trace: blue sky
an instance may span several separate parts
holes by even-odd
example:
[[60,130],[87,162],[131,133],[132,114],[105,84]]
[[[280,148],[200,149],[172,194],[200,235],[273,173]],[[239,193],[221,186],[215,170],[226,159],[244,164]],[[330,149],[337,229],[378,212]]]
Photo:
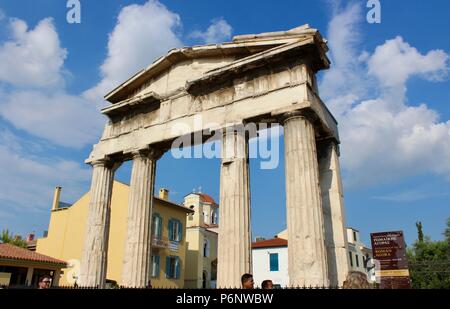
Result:
[[[341,162],[343,172],[347,225],[359,229],[366,244],[370,244],[369,233],[390,230],[404,230],[409,244],[416,238],[415,221],[422,220],[426,234],[441,240],[446,220],[450,215],[450,135],[449,68],[450,42],[448,38],[450,2],[443,0],[435,0],[432,5],[422,1],[381,1],[381,24],[366,23],[366,1],[181,1],[95,1],[81,0],[81,24],[69,24],[66,20],[66,0],[0,0],[0,229],[7,228],[22,235],[34,231],[39,235],[47,228],[53,189],[57,184],[63,186],[62,201],[73,202],[89,188],[91,170],[83,162],[98,139],[105,121],[97,110],[105,104],[100,97],[114,86],[173,47],[231,40],[232,35],[285,30],[307,23],[320,30],[329,43],[332,68],[319,74],[321,96],[338,120],[341,137]],[[271,237],[285,228],[284,160],[281,154],[279,168],[272,170],[260,170],[258,159],[251,159],[251,188],[253,236]],[[167,154],[158,162],[156,188],[168,187],[173,201],[181,202],[184,195],[199,187],[218,201],[220,162],[216,159],[190,159],[176,160]],[[129,183],[130,164],[126,163],[117,172],[117,179]],[[116,46],[130,46],[125,50]]]

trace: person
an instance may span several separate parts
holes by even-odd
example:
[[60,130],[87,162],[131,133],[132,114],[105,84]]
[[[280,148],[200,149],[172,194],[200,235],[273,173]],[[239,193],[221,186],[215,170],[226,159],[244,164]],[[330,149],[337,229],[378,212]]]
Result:
[[242,275],[241,280],[242,288],[245,289],[253,289],[254,287],[254,283],[253,276],[250,274],[247,273]]
[[343,284],[343,288],[346,289],[369,289],[370,285],[367,280],[367,276],[363,273],[358,271],[350,271],[347,275],[346,279]]
[[273,284],[272,280],[264,280],[261,285],[262,289],[273,289]]
[[48,289],[50,287],[51,281],[51,277],[48,275],[44,275],[40,277],[38,281],[38,289]]

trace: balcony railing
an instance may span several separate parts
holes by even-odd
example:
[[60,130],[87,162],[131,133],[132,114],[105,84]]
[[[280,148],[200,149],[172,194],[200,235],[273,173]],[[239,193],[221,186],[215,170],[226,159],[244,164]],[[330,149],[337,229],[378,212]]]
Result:
[[156,248],[169,248],[169,245],[170,243],[167,237],[159,236],[152,236],[152,246]]

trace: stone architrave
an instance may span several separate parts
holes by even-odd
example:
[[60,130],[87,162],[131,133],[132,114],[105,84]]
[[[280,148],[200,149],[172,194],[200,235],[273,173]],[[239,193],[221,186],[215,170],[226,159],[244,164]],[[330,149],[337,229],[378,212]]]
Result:
[[152,149],[151,150],[139,151],[133,153],[133,164],[131,178],[128,210],[127,225],[127,234],[125,242],[125,251],[123,263],[122,283],[125,287],[136,288],[146,287],[149,283],[151,268],[151,223],[153,203],[153,197],[155,176],[156,162],[163,153]]
[[91,196],[88,212],[86,230],[80,268],[79,286],[96,287],[104,288],[106,282],[107,262],[108,244],[110,221],[110,207],[114,175],[114,171],[118,166],[107,160],[98,160],[91,163],[93,167],[93,174],[90,192]]
[[222,143],[222,158],[220,178],[220,198],[219,217],[220,217],[218,241],[218,263],[217,286],[220,288],[239,288],[241,277],[244,273],[251,273],[252,268],[251,247],[250,204],[248,153],[247,139],[243,130],[233,130],[227,129],[223,136]]
[[319,142],[319,171],[324,219],[325,235],[325,243],[327,251],[327,257],[330,282],[331,286],[341,286],[345,280],[349,270],[348,249],[348,244],[346,230],[346,224],[344,207],[343,190],[341,179],[338,149],[337,143],[331,139]]
[[285,153],[286,199],[288,239],[288,263],[290,286],[329,286],[327,263],[327,258],[324,240],[324,234],[322,204],[319,182],[319,176],[314,126],[311,120],[306,116],[300,113],[290,113],[285,116],[284,123]]

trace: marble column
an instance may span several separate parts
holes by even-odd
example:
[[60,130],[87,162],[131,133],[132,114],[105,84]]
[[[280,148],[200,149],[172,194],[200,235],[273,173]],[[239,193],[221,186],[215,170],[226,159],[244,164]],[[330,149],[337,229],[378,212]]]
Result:
[[348,247],[342,185],[339,161],[338,146],[334,140],[325,140],[320,143],[319,150],[319,170],[323,209],[325,233],[325,242],[327,253],[330,284],[334,286],[339,285],[341,287],[349,270]]
[[131,178],[127,222],[127,234],[125,244],[125,250],[123,264],[122,280],[121,284],[127,287],[139,288],[147,286],[150,278],[151,266],[151,224],[156,162],[162,153],[156,150],[150,150],[140,151],[133,153],[133,164]]
[[288,265],[290,286],[329,286],[327,266],[327,259],[324,241],[324,234],[322,204],[319,182],[318,165],[314,126],[306,116],[296,113],[286,114],[284,120],[285,160],[286,195],[288,241]]
[[93,174],[90,192],[90,201],[88,209],[85,238],[81,261],[79,284],[81,286],[97,287],[104,288],[106,281],[108,244],[110,219],[110,207],[115,167],[113,163],[107,160],[100,160],[92,163],[93,169]]
[[237,288],[241,287],[240,278],[245,273],[251,273],[252,269],[251,244],[250,205],[249,177],[248,162],[248,150],[247,139],[243,130],[232,131],[228,130],[223,134],[222,147],[222,158],[220,180],[219,234],[218,235],[218,263],[217,286],[220,288]]

